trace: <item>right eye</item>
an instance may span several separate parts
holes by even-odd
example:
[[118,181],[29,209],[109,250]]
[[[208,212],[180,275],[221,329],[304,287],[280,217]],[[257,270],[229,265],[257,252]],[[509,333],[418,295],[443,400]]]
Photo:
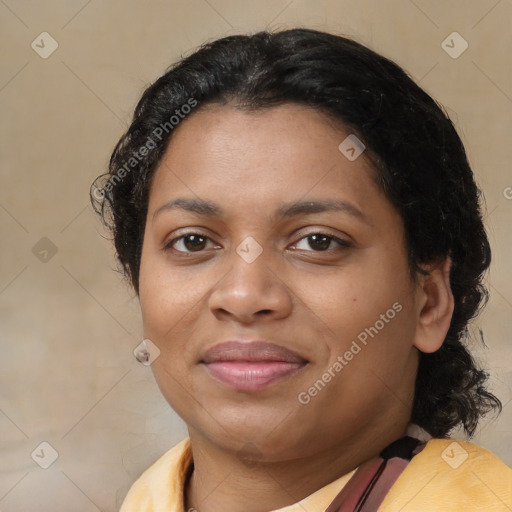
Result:
[[175,251],[179,253],[193,253],[200,252],[211,239],[205,235],[195,232],[191,232],[182,235],[173,239],[166,244],[164,248],[165,251],[171,250]]

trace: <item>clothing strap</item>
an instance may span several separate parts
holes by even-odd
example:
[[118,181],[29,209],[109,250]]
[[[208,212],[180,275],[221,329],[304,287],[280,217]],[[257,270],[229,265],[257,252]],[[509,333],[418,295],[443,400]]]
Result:
[[342,490],[333,500],[325,512],[376,512],[395,482],[413,457],[425,447],[426,442],[407,435],[391,443],[382,450],[378,456],[359,466]]

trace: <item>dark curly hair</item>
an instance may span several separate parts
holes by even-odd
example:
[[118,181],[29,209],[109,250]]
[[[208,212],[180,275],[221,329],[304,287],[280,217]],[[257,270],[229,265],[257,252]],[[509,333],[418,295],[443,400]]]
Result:
[[481,193],[476,184],[460,138],[444,109],[414,82],[398,65],[351,39],[315,30],[293,29],[273,33],[263,32],[225,37],[205,44],[195,52],[169,68],[167,72],[146,89],[136,107],[131,125],[117,144],[110,159],[109,172],[97,178],[91,187],[91,199],[95,209],[112,232],[118,259],[126,276],[138,295],[139,270],[150,186],[153,174],[166,148],[173,129],[186,115],[193,115],[192,107],[213,103],[230,104],[243,109],[261,109],[292,102],[313,107],[348,127],[365,145],[375,172],[375,180],[400,213],[404,223],[411,276],[414,280],[425,264],[451,257],[450,282],[455,304],[450,327],[442,347],[434,353],[421,353],[411,420],[436,437],[446,437],[455,427],[462,426],[470,437],[474,434],[480,417],[503,405],[486,387],[487,373],[477,367],[466,346],[469,322],[487,302],[488,293],[481,280],[490,263],[491,253],[481,214]]

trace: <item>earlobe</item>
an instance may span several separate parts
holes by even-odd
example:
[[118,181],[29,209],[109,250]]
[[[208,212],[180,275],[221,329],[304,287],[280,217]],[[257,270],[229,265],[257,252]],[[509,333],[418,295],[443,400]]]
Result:
[[454,300],[450,284],[450,274],[451,260],[448,256],[444,261],[428,268],[429,274],[420,278],[418,293],[419,297],[416,332],[414,342],[414,346],[422,352],[429,353],[437,351],[442,345],[450,326],[454,308]]

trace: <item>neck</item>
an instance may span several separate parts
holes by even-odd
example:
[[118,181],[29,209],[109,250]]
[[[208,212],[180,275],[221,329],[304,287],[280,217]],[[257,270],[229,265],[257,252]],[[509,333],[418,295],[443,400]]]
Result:
[[335,480],[351,472],[367,461],[377,456],[384,447],[405,434],[408,421],[406,417],[386,426],[384,431],[381,424],[360,431],[345,439],[338,445],[330,446],[328,450],[306,457],[280,461],[265,461],[262,453],[261,460],[242,458],[237,452],[220,447],[189,427],[190,438],[193,449],[194,469],[185,493],[187,511],[195,509],[199,512],[213,512],[221,510],[225,512],[260,512],[278,509],[296,503]]

